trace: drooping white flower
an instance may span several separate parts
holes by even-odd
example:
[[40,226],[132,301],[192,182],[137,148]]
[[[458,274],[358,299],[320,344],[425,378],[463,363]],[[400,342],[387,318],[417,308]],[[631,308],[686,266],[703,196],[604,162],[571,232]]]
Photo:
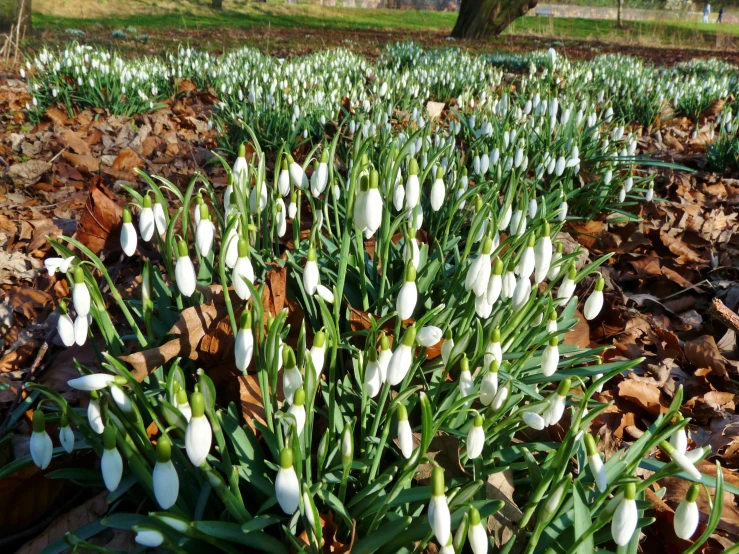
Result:
[[196,288],[196,276],[193,264],[189,257],[187,245],[184,240],[179,240],[177,251],[178,255],[175,267],[175,280],[178,289],[181,294],[186,297],[190,297],[194,292]]
[[238,155],[233,166],[232,171],[234,182],[240,186],[242,191],[246,189],[248,178],[248,164],[245,156],[246,154],[246,149],[244,143],[239,145]]
[[294,392],[293,400],[287,412],[295,418],[296,426],[296,432],[299,437],[302,433],[306,421],[305,398],[305,392],[302,386]]
[[498,362],[499,365],[502,364],[503,358],[500,329],[499,327],[495,327],[492,332],[489,340],[486,346],[484,356],[484,363],[485,367],[489,368],[494,360]]
[[87,316],[79,316],[75,318],[74,325],[74,333],[75,343],[80,346],[83,346],[85,343],[87,338],[89,326],[88,319],[89,315]]
[[486,292],[492,269],[491,266],[491,255],[493,244],[491,237],[486,237],[484,241],[481,252],[468,269],[465,279],[465,290],[472,291],[477,296],[481,296]]
[[493,411],[497,411],[501,409],[505,404],[507,400],[510,393],[511,385],[510,378],[503,386],[499,388],[490,406]]
[[485,406],[490,406],[498,393],[499,385],[498,373],[499,371],[499,364],[497,360],[493,360],[489,366],[488,371],[483,376],[480,386],[480,402]]
[[408,373],[413,361],[413,348],[415,344],[416,334],[415,326],[411,325],[404,334],[402,342],[397,346],[390,359],[387,372],[387,380],[392,387],[401,383]]
[[429,524],[439,544],[447,544],[451,534],[451,517],[445,493],[444,474],[444,470],[439,466],[434,466],[432,473],[432,497],[429,504],[428,515]]
[[116,490],[122,477],[123,467],[123,460],[116,446],[116,426],[112,424],[107,426],[103,434],[104,450],[101,459],[101,470],[105,486],[111,492]]
[[409,172],[404,191],[405,195],[405,210],[412,210],[419,205],[420,197],[420,184],[418,176],[418,164],[415,158],[411,158],[409,164]]
[[638,520],[638,514],[635,499],[635,483],[628,483],[625,487],[624,496],[620,501],[613,516],[611,528],[612,536],[615,543],[619,546],[624,546],[629,543],[635,531]]
[[59,440],[62,446],[67,453],[72,453],[75,441],[74,433],[69,424],[68,419],[65,412],[62,417],[60,426],[59,431]]
[[72,262],[75,258],[75,256],[70,256],[65,258],[55,257],[51,258],[47,258],[44,262],[45,267],[50,274],[52,274],[58,271],[61,273],[66,273],[69,269]]
[[681,453],[677,450],[667,441],[662,441],[660,444],[661,448],[669,455],[673,462],[692,477],[697,480],[701,480],[701,474],[687,455]]
[[309,295],[314,295],[320,282],[320,277],[315,247],[311,246],[308,250],[306,264],[303,273],[303,285],[306,292]]
[[469,397],[475,394],[475,387],[473,378],[469,366],[469,361],[465,353],[460,360],[460,375],[459,380],[460,396],[463,398]]
[[199,211],[200,215],[200,220],[196,228],[196,246],[202,257],[208,257],[212,249],[215,236],[215,227],[210,218],[209,211],[207,206],[204,202],[200,207]]
[[468,432],[466,444],[467,448],[467,453],[468,459],[475,459],[481,455],[485,442],[485,433],[483,427],[483,419],[480,414],[476,414],[473,423]]
[[85,282],[84,270],[79,266],[74,269],[73,276],[73,282],[72,295],[73,305],[78,316],[86,316],[90,313],[91,301],[90,293]]
[[288,217],[293,220],[297,214],[297,195],[294,191],[290,196],[290,201],[288,207]]
[[278,198],[275,205],[276,213],[276,220],[277,232],[279,238],[284,237],[287,231],[287,209],[282,199]]
[[535,430],[542,430],[546,427],[546,423],[543,417],[537,413],[532,411],[524,411],[522,416],[523,421],[530,427]]
[[133,528],[137,531],[134,541],[143,546],[154,548],[159,547],[164,541],[164,537],[162,533],[155,529],[151,529],[140,526]]
[[508,299],[512,298],[515,291],[516,286],[517,282],[514,272],[509,270],[504,273],[502,280],[501,293],[501,297],[504,299]]
[[645,200],[648,202],[652,202],[654,197],[654,188],[653,183],[650,183],[649,187],[646,194],[645,195]]
[[675,534],[680,538],[684,540],[689,540],[695,533],[699,524],[700,512],[696,501],[699,495],[700,489],[698,484],[692,483],[689,488],[685,498],[678,506],[674,515],[674,526]]
[[156,499],[162,509],[167,510],[176,503],[179,492],[179,479],[177,471],[171,460],[171,442],[167,437],[162,435],[157,442],[156,451],[156,463],[153,470],[152,477],[153,487]]
[[413,453],[413,439],[412,430],[409,423],[407,410],[403,404],[398,404],[397,411],[398,422],[397,425],[397,437],[399,446],[402,454],[405,459],[410,459]]
[[235,266],[238,259],[238,246],[239,242],[238,227],[238,219],[236,215],[231,215],[228,219],[228,226],[230,227],[226,234],[226,236],[222,243],[222,253],[225,249],[225,266],[231,269]]
[[443,179],[443,168],[438,168],[436,178],[432,186],[430,193],[430,201],[432,209],[435,212],[439,210],[442,206],[444,204],[446,193],[445,185]]
[[139,229],[142,239],[147,242],[152,239],[156,227],[151,197],[148,193],[143,198],[143,206],[139,218]]
[[187,392],[183,389],[179,389],[176,394],[176,398],[175,399],[177,408],[188,423],[192,419],[192,410],[188,401]]
[[561,305],[566,305],[574,293],[576,286],[575,280],[577,273],[574,264],[571,264],[567,273],[560,284],[557,294],[558,303]]
[[683,454],[687,453],[688,440],[685,428],[681,428],[674,432],[671,436],[669,440],[670,444],[675,448],[675,450]]
[[418,331],[416,340],[419,345],[425,347],[430,347],[439,343],[443,336],[443,332],[439,327],[427,325],[423,327],[420,331]]
[[283,158],[281,164],[281,170],[278,177],[278,191],[282,197],[287,197],[290,193],[290,174],[288,170],[288,163],[287,158]]
[[529,299],[532,289],[531,283],[529,277],[520,277],[516,283],[512,297],[512,308],[514,311],[519,309],[525,305]]
[[314,197],[319,197],[324,191],[328,182],[328,150],[323,149],[321,160],[314,172],[313,177],[311,180],[311,192]]
[[589,433],[584,433],[584,439],[586,448],[588,463],[590,470],[593,475],[596,484],[601,493],[607,492],[608,482],[605,468],[593,438]]
[[190,398],[190,403],[192,415],[185,432],[185,442],[186,452],[192,464],[196,467],[200,467],[205,461],[211,448],[212,440],[212,429],[209,421],[205,414],[205,401],[202,393],[195,391]]
[[128,208],[123,208],[122,223],[120,239],[121,248],[126,256],[131,256],[135,253],[137,245],[137,236],[135,228],[132,222],[132,215]]
[[291,448],[284,448],[280,454],[280,466],[275,481],[275,492],[278,503],[285,514],[290,515],[294,514],[299,505],[300,491],[300,486],[296,472],[293,465],[293,453]]
[[333,304],[335,300],[333,292],[330,289],[323,285],[319,284],[316,289],[316,295],[323,299],[326,303]]
[[91,394],[91,398],[87,409],[88,422],[93,431],[98,434],[103,434],[105,427],[102,417],[101,407],[98,399],[97,392],[93,391]]
[[553,375],[556,371],[560,358],[558,346],[558,338],[555,336],[550,339],[549,343],[542,352],[541,361],[542,374],[546,377]]
[[373,398],[378,394],[382,387],[384,380],[383,372],[379,362],[376,349],[372,346],[369,350],[368,355],[368,360],[363,379],[365,389],[367,392],[368,397]]
[[83,391],[96,391],[104,389],[116,381],[116,376],[111,374],[95,373],[82,376],[68,381],[67,384],[72,388]]
[[501,295],[503,280],[502,276],[503,270],[503,262],[498,258],[496,258],[491,275],[489,279],[485,297],[486,297],[486,301],[491,307],[495,304]]
[[552,256],[550,266],[546,276],[551,280],[556,279],[562,270],[561,264],[558,263],[562,257],[563,253],[563,244],[559,241],[556,246],[556,249]]
[[604,300],[603,293],[605,282],[603,277],[598,277],[594,290],[588,298],[584,305],[583,312],[585,319],[589,321],[595,319],[599,314],[602,308]]
[[289,175],[290,173],[291,180],[294,186],[299,189],[304,190],[308,188],[308,180],[302,167],[297,163],[289,153],[287,156]]
[[283,392],[285,400],[288,404],[292,404],[294,399],[295,392],[303,385],[303,377],[299,369],[296,364],[296,360],[294,350],[288,345],[282,346],[282,357],[284,365],[283,376]]
[[241,300],[248,300],[251,296],[251,291],[246,282],[254,283],[255,277],[253,267],[249,255],[249,242],[241,238],[238,242],[238,257],[232,271],[232,280],[234,291]]
[[475,507],[471,507],[469,513],[469,521],[468,540],[471,548],[474,554],[487,554],[489,549],[489,541],[487,533],[481,521],[481,517],[479,512]]
[[548,426],[555,425],[562,419],[566,405],[566,396],[569,391],[571,384],[571,380],[568,378],[561,381],[555,393],[550,396],[548,409],[542,414],[542,416]]
[[164,207],[158,198],[154,203],[153,208],[153,212],[155,225],[156,229],[160,236],[166,235],[167,229],[167,220]]
[[535,268],[534,277],[534,281],[537,285],[545,280],[549,271],[552,260],[552,242],[550,236],[549,224],[546,221],[543,226],[543,234],[538,240],[534,249],[534,262]]
[[245,373],[250,364],[253,356],[254,338],[252,327],[252,317],[251,312],[247,307],[242,314],[239,329],[236,336],[234,349],[236,368]]
[[326,335],[323,330],[319,330],[314,337],[313,344],[308,353],[315,371],[316,380],[319,380],[324,367],[326,350],[327,350]]
[[132,413],[134,409],[131,401],[124,390],[113,382],[110,386],[110,393],[115,403],[118,407],[123,413],[128,414]]
[[380,342],[380,352],[378,358],[378,363],[380,367],[382,378],[382,384],[387,380],[387,376],[389,365],[393,355],[393,353],[390,348],[390,343],[388,338],[386,335],[382,335]]
[[379,179],[379,173],[373,169],[370,174],[369,182],[369,186],[364,199],[364,203],[362,207],[364,211],[363,219],[364,225],[364,235],[367,240],[374,235],[381,225],[383,212],[383,201],[378,187]]
[[396,310],[400,319],[404,320],[408,319],[412,316],[416,306],[417,300],[417,289],[415,281],[416,277],[416,269],[412,264],[408,264],[405,269],[405,273],[404,282],[398,294],[396,301]]
[[42,470],[47,468],[51,460],[53,453],[53,445],[51,439],[45,429],[45,417],[42,411],[38,409],[34,411],[33,420],[33,431],[30,441],[30,453],[34,464]]
[[527,246],[522,255],[518,265],[518,273],[520,278],[528,279],[532,274],[534,272],[536,260],[535,249],[535,235],[531,234],[528,239]]
[[441,355],[443,363],[446,365],[448,364],[452,352],[454,348],[454,344],[453,335],[451,329],[447,327],[444,337],[444,341],[441,348]]

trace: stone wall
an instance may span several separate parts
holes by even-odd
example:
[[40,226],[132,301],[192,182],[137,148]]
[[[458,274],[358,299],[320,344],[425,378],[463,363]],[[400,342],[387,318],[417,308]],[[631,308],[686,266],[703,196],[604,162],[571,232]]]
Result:
[[[617,19],[617,7],[591,7],[571,5],[541,4],[526,14],[532,16],[543,13],[551,14],[556,17],[613,20]],[[622,12],[622,20],[654,21],[665,20],[677,20],[691,22],[702,22],[702,12],[696,11],[651,10],[646,9],[624,8]],[[739,24],[739,14],[735,13],[730,9],[724,14],[723,23]],[[718,3],[712,6],[712,12],[709,19],[714,24],[718,16]]]

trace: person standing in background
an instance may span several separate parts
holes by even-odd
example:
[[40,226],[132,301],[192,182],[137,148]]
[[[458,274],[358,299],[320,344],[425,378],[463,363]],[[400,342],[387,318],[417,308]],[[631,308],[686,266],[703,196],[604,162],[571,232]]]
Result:
[[725,5],[722,5],[719,11],[718,17],[717,19],[717,23],[722,23],[722,20],[725,9]]
[[703,13],[703,18],[702,22],[705,23],[709,23],[709,17],[711,10],[710,2],[707,2],[704,8]]

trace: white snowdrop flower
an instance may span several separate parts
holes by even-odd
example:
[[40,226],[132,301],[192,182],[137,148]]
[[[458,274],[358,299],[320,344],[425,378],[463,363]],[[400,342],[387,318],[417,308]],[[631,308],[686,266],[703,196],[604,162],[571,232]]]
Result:
[[625,201],[626,196],[626,192],[624,187],[622,187],[619,189],[618,200],[621,204],[622,203]]
[[68,381],[67,384],[72,388],[83,391],[97,391],[105,388],[117,381],[116,376],[111,374],[95,373],[82,376]]
[[236,336],[234,349],[236,368],[245,373],[250,364],[253,356],[254,342],[254,338],[252,328],[252,314],[248,307],[242,312],[239,329]]
[[397,427],[397,439],[402,454],[405,459],[410,459],[413,453],[413,439],[412,430],[409,424],[407,410],[403,404],[398,404],[397,411],[398,422]]
[[549,405],[542,417],[546,422],[547,426],[555,425],[562,419],[566,405],[566,396],[569,391],[571,385],[571,381],[569,378],[561,381],[555,393],[550,396],[549,401]]
[[[294,191],[290,195],[290,202],[288,206],[288,217],[293,220],[297,214],[297,195]],[[338,201],[339,196],[340,195],[336,195]]]
[[156,229],[160,236],[166,235],[167,229],[167,222],[164,207],[158,198],[154,203],[152,210],[153,210],[154,220]]
[[83,346],[85,343],[87,338],[89,326],[88,319],[89,315],[87,316],[79,316],[75,318],[74,325],[74,333],[75,343],[80,346]]
[[303,385],[303,377],[299,369],[296,364],[296,359],[293,349],[288,345],[282,346],[282,356],[284,365],[283,376],[283,392],[286,404],[293,404],[295,392]]
[[430,347],[435,345],[440,342],[443,336],[443,332],[439,327],[428,325],[423,327],[420,331],[418,331],[416,340],[419,345],[425,347]]
[[333,304],[335,299],[332,291],[323,285],[319,284],[316,289],[316,294],[329,304]]
[[700,512],[696,501],[699,495],[700,489],[698,484],[692,483],[689,488],[685,498],[678,506],[674,515],[674,526],[675,534],[680,538],[684,540],[689,540],[696,532],[699,522]]
[[405,210],[412,210],[419,205],[420,197],[420,184],[418,176],[418,164],[415,158],[411,158],[409,164],[409,172],[405,187]]
[[246,189],[248,177],[248,164],[245,156],[246,152],[245,144],[240,144],[239,147],[238,155],[233,166],[232,171],[234,182],[240,186],[242,191]]
[[499,215],[498,220],[499,230],[506,229],[511,221],[513,215],[513,211],[511,205],[506,205],[501,211]]
[[393,353],[390,349],[390,344],[387,335],[382,335],[380,342],[380,352],[377,359],[381,373],[381,380],[383,384],[387,379],[388,368],[393,355]]
[[156,463],[153,470],[152,477],[152,482],[156,500],[162,509],[167,510],[175,504],[177,500],[179,492],[179,479],[177,471],[171,460],[171,441],[164,435],[158,439],[156,449]]
[[460,396],[463,398],[469,397],[475,394],[475,387],[473,378],[469,368],[469,361],[465,353],[460,361],[460,375],[459,380]]
[[278,191],[282,197],[287,197],[290,193],[290,174],[288,168],[288,163],[287,158],[283,158],[281,164],[281,170],[278,177]]
[[513,213],[510,222],[510,230],[509,228],[511,234],[515,233],[518,236],[522,236],[526,229],[527,224],[525,219],[523,210],[517,208]]
[[532,198],[529,200],[528,209],[528,218],[533,220],[536,216],[538,209],[536,198]]
[[611,528],[612,536],[615,543],[619,546],[624,546],[628,544],[634,534],[638,520],[638,514],[635,499],[635,483],[628,483],[625,487],[624,496],[620,501],[613,516]]
[[401,320],[407,320],[412,316],[416,306],[418,294],[415,281],[416,275],[416,269],[412,264],[408,264],[405,269],[405,275],[404,282],[398,294],[396,301],[396,310]]
[[493,411],[497,411],[501,409],[505,404],[507,400],[510,393],[511,383],[509,379],[503,386],[499,388],[490,406]]
[[604,300],[603,295],[603,291],[605,283],[603,277],[599,276],[596,282],[594,290],[588,298],[584,305],[583,312],[585,319],[589,321],[595,319],[599,314],[602,308]]
[[[201,220],[201,211],[200,213],[201,208],[204,204],[203,198],[200,192],[195,196],[195,206],[193,210],[193,221],[196,230]],[[142,239],[143,237],[143,231],[142,233]]]
[[306,264],[303,273],[303,285],[305,290],[308,295],[312,295],[316,293],[317,287],[320,282],[320,277],[315,247],[310,246],[308,250]]
[[280,454],[280,466],[275,481],[275,493],[278,503],[285,514],[291,515],[299,508],[300,486],[296,472],[293,465],[293,453],[291,448],[284,448]]
[[378,188],[379,178],[379,173],[373,169],[370,174],[369,183],[369,187],[366,193],[363,206],[364,212],[364,223],[365,227],[364,232],[366,240],[374,235],[381,225],[383,212],[383,204],[382,197]]
[[490,255],[492,251],[492,239],[486,236],[481,252],[471,265],[468,270],[465,280],[465,289],[468,291],[472,290],[477,297],[483,295],[486,291],[491,272],[491,259]]
[[202,393],[195,391],[190,398],[190,406],[192,411],[192,415],[185,432],[185,444],[187,456],[195,467],[199,467],[205,462],[210,450],[212,442],[212,429],[209,421],[205,414],[205,401]]
[[326,335],[323,330],[319,330],[314,337],[313,344],[308,353],[315,371],[316,380],[319,380],[324,367],[326,350],[327,350]]
[[200,220],[196,227],[196,235],[195,240],[198,251],[203,257],[208,257],[212,249],[215,237],[215,227],[209,216],[209,211],[206,204],[202,204],[198,212],[200,214]]
[[547,320],[546,329],[547,334],[555,333],[558,331],[557,316],[555,309],[551,311]]
[[401,343],[397,346],[390,359],[387,370],[387,380],[391,386],[399,385],[409,372],[413,361],[413,349],[415,345],[416,333],[415,326],[411,325],[406,331],[404,335]]
[[261,213],[267,205],[268,201],[268,194],[267,185],[264,181],[258,182],[251,188],[249,195],[249,209],[251,213]]
[[123,463],[122,458],[116,446],[116,426],[111,424],[107,426],[103,434],[104,450],[101,460],[101,470],[105,486],[111,492],[116,490],[122,477],[123,467]]
[[453,539],[450,533],[450,536],[446,545],[441,547],[439,551],[439,554],[456,554],[454,549],[453,540]]
[[550,269],[553,255],[552,250],[552,242],[550,236],[550,228],[548,222],[544,222],[543,231],[534,248],[534,281],[537,285],[544,281]]
[[443,363],[446,365],[449,363],[451,354],[454,348],[454,344],[453,335],[451,329],[447,327],[444,337],[444,341],[441,348],[441,355]]
[[469,521],[468,540],[471,548],[474,554],[487,554],[489,550],[489,541],[487,533],[482,523],[480,513],[475,507],[471,507],[469,513]]
[[177,408],[181,413],[188,423],[192,417],[192,410],[188,401],[187,392],[183,389],[179,389],[176,394],[176,398],[175,399]]
[[84,270],[79,266],[74,269],[73,276],[72,300],[77,316],[86,316],[90,313],[91,301],[90,293],[85,282]]
[[524,306],[527,302],[531,293],[532,289],[531,283],[529,277],[520,277],[516,284],[512,297],[512,307],[514,311],[519,309]]
[[65,273],[69,270],[71,263],[75,258],[75,256],[70,256],[66,258],[55,257],[46,259],[44,262],[45,267],[50,274],[54,274],[57,270],[61,273]]
[[562,222],[566,220],[568,211],[568,202],[565,200],[563,200],[557,212],[558,217],[558,221]]
[[685,428],[681,428],[673,433],[669,440],[670,444],[675,448],[675,450],[683,454],[687,453],[688,440]]
[[159,547],[164,541],[164,536],[158,530],[145,528],[136,525],[137,534],[135,536],[135,542],[143,546],[154,548]]
[[503,358],[500,329],[499,327],[495,327],[491,334],[490,339],[486,345],[484,356],[484,365],[487,369],[490,367],[493,361],[497,361],[499,365],[502,364]]
[[363,382],[369,398],[374,398],[380,391],[384,382],[383,368],[381,367],[375,347],[373,346],[369,348],[368,357],[368,361],[365,369]]
[[673,462],[692,477],[697,480],[701,480],[701,474],[687,455],[681,453],[677,450],[667,441],[662,441],[660,444],[661,448],[669,455]]
[[543,417],[535,412],[529,411],[525,411],[522,415],[523,421],[531,428],[535,430],[542,430],[546,427],[546,423]]
[[499,258],[496,258],[488,284],[485,296],[486,302],[492,307],[497,301],[501,294],[503,279],[502,280],[503,264]]
[[504,299],[508,299],[512,298],[514,293],[515,289],[517,283],[515,275],[513,271],[506,271],[503,276],[502,280],[501,293],[501,297]]
[[316,174],[316,181],[314,187],[312,183],[312,193],[314,197],[320,196],[326,189],[328,182],[328,150],[323,149],[321,159]]
[[97,434],[101,434],[105,431],[105,426],[102,420],[102,414],[100,405],[97,394],[94,390],[91,394],[91,398],[89,403],[87,412],[88,422],[93,431]]
[[428,518],[430,526],[439,544],[446,544],[451,536],[451,517],[450,512],[445,494],[444,471],[440,466],[434,466],[432,472],[432,497],[429,504],[428,513]]
[[184,240],[180,240],[178,244],[177,253],[178,255],[175,267],[175,280],[178,290],[183,296],[190,297],[194,292],[197,284],[195,270],[192,262],[189,257],[187,245]]
[[446,190],[443,178],[444,169],[440,168],[437,171],[436,178],[432,186],[430,194],[430,201],[433,212],[439,211],[444,203],[446,195]]
[[71,453],[73,451],[75,440],[74,433],[69,425],[67,415],[65,412],[62,416],[61,423],[59,429],[59,439],[60,443],[63,448],[67,453]]
[[296,424],[296,432],[299,437],[301,435],[304,428],[306,419],[305,400],[305,392],[302,386],[294,392],[293,400],[287,412],[295,418]]
[[483,419],[480,414],[476,414],[473,423],[468,432],[466,444],[468,460],[477,458],[481,455],[485,442],[485,433],[483,427]]
[[404,239],[403,254],[403,259],[405,264],[412,264],[415,269],[418,270],[420,263],[420,251],[416,237],[416,230],[411,227],[409,230],[409,235],[406,241]]
[[308,180],[303,169],[293,158],[289,153],[287,156],[289,174],[293,185],[297,188],[303,190],[308,189]]
[[128,397],[124,390],[116,384],[114,383],[110,385],[110,390],[111,396],[118,407],[123,413],[128,414],[132,413],[134,409],[131,401]]
[[53,453],[53,445],[51,439],[45,429],[45,417],[42,411],[38,409],[34,411],[33,420],[33,431],[30,441],[30,453],[34,464],[42,470],[47,468],[51,460]]
[[395,210],[399,212],[403,210],[405,199],[405,188],[401,183],[397,183],[393,191],[393,205]]
[[654,197],[654,192],[653,183],[650,183],[649,187],[645,196],[645,200],[648,202],[652,201]]
[[480,165],[479,172],[482,176],[489,172],[490,166],[490,159],[487,150],[480,155]]
[[593,475],[596,484],[601,493],[607,492],[608,482],[605,468],[593,438],[589,433],[584,433],[584,439],[586,448],[588,463],[590,470]]
[[497,394],[499,389],[498,372],[499,368],[499,364],[497,360],[493,360],[489,367],[488,371],[484,375],[481,381],[479,394],[481,403],[485,406],[491,405]]
[[534,271],[536,262],[535,248],[535,234],[530,234],[528,240],[527,245],[522,255],[518,265],[518,272],[520,277],[528,280]]
[[558,337],[555,336],[551,338],[548,345],[544,349],[541,358],[541,362],[542,374],[546,377],[553,375],[556,371],[559,361]]
[[237,246],[238,250],[238,257],[232,271],[232,282],[235,292],[240,299],[247,300],[251,297],[251,291],[246,281],[250,283],[254,283],[255,277],[253,267],[249,255],[249,244],[245,239],[240,239]]
[[[156,227],[152,205],[151,195],[147,194],[143,198],[143,206],[139,218],[139,229],[142,239],[147,242],[151,240],[154,234]],[[123,244],[123,231],[122,229],[121,241]],[[125,211],[124,213],[124,221],[125,219]]]
[[575,291],[576,285],[575,280],[577,273],[574,264],[572,264],[564,278],[560,284],[557,294],[557,297],[559,305],[565,305],[570,299]]
[[473,159],[473,173],[480,175],[481,173],[481,160],[479,154],[475,154],[474,158]]
[[561,242],[557,242],[556,250],[552,255],[550,266],[546,276],[548,279],[553,280],[557,278],[562,270],[562,264],[557,265],[561,259],[563,255],[563,245]]
[[633,179],[632,177],[628,177],[625,181],[623,187],[626,193],[629,193],[633,187]]

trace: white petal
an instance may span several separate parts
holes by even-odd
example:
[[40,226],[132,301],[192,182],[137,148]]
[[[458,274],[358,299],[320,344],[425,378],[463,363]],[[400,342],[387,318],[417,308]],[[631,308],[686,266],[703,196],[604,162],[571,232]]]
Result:
[[532,412],[524,412],[522,416],[523,421],[531,428],[537,430],[542,430],[546,427],[546,423],[544,419],[539,414]]
[[164,539],[163,535],[158,531],[151,529],[147,529],[138,531],[135,537],[135,542],[143,546],[152,547],[152,548],[160,546],[163,543]]
[[676,509],[674,517],[674,527],[676,535],[680,538],[686,540],[690,539],[693,535],[698,527],[700,514],[697,503],[684,500]]
[[98,434],[102,434],[105,428],[104,424],[102,420],[101,410],[100,406],[99,401],[95,400],[90,400],[88,407],[87,414],[88,418],[88,422],[94,432]]
[[467,445],[467,454],[469,459],[475,459],[481,455],[485,442],[485,436],[483,428],[473,425],[470,429],[468,433],[466,447]]
[[433,326],[425,326],[417,333],[416,340],[418,344],[424,347],[430,347],[436,345],[443,337],[443,332],[439,327]]
[[47,433],[45,431],[41,432],[33,432],[30,441],[30,453],[35,465],[43,470],[47,468],[51,460],[53,452],[53,447],[51,439]]
[[162,509],[167,510],[176,503],[179,491],[179,478],[176,469],[171,461],[164,462],[157,462],[154,468],[152,477],[154,490],[157,501]]
[[78,378],[72,379],[67,382],[69,386],[78,390],[87,391],[95,391],[100,390],[110,385],[115,380],[115,376],[110,374],[97,373],[93,374],[85,375]]
[[117,449],[113,448],[114,449],[104,449],[104,450],[101,460],[101,468],[103,479],[107,489],[112,492],[116,490],[121,480],[123,468],[123,464],[121,456]]
[[59,431],[59,439],[62,446],[67,453],[71,453],[73,449],[75,440],[74,433],[70,426],[61,427]]
[[638,519],[638,515],[635,501],[624,498],[619,504],[613,517],[611,530],[614,541],[618,546],[625,546],[631,539],[635,531]]
[[471,547],[474,554],[487,554],[489,546],[489,540],[482,523],[470,527],[468,535],[468,539]]
[[189,422],[186,431],[185,438],[186,454],[195,467],[200,467],[206,459],[211,447],[212,439],[212,431],[208,418],[205,415],[197,417],[192,417]]
[[320,284],[316,286],[316,293],[326,302],[330,304],[334,304],[334,296],[331,290],[324,286]]
[[280,468],[275,481],[275,492],[278,502],[284,513],[291,515],[297,510],[299,505],[300,487],[296,473],[293,467],[288,468]]
[[409,370],[412,362],[412,352],[411,348],[402,343],[401,343],[393,353],[388,366],[387,379],[391,386],[394,386],[402,382]]
[[398,427],[397,431],[398,435],[398,440],[402,454],[405,459],[410,459],[413,453],[413,443],[412,430],[408,420],[403,420],[398,422]]

